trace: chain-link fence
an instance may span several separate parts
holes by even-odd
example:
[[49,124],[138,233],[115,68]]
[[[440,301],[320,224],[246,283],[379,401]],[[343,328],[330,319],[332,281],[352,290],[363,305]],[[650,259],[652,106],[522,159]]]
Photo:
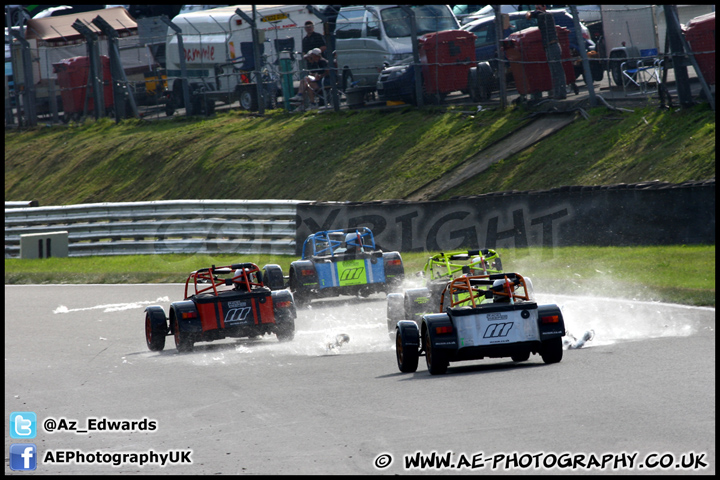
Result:
[[[548,91],[544,75],[548,63],[540,40],[526,34],[534,26],[523,14],[476,20],[459,31],[459,24],[446,5],[422,5],[410,9],[394,6],[361,6],[319,11],[302,6],[242,7],[246,18],[237,13],[237,6],[181,14],[167,21],[157,17],[135,20],[119,7],[76,15],[69,19],[54,17],[28,21],[25,29],[6,33],[5,125],[65,122],[92,116],[159,118],[175,114],[209,114],[223,106],[251,111],[276,108],[297,109],[288,99],[296,95],[301,81],[307,74],[303,45],[308,20],[321,37],[332,74],[323,83],[318,98],[327,106],[333,103],[328,93],[335,86],[339,105],[358,106],[370,99],[385,102],[442,102],[448,94],[468,94],[466,102],[483,102],[500,93],[502,81],[516,95]],[[686,29],[681,48],[672,48],[663,6],[601,6],[602,20],[582,27],[582,41],[578,41],[569,12],[555,17],[555,24],[568,30],[561,58],[569,85],[582,76],[585,84],[605,82],[629,95],[640,93],[652,94],[654,86],[664,81],[671,65],[695,63],[714,86],[714,7],[697,5],[677,7],[678,22],[685,25],[692,19],[712,11],[712,28],[700,25],[694,32]],[[94,24],[98,15],[118,33],[115,43]],[[83,34],[71,25],[77,20],[92,32]],[[581,58],[585,55],[592,75],[585,74]],[[412,36],[423,37],[419,42],[411,42]],[[502,65],[507,75],[498,75]],[[503,33],[494,33],[499,24]],[[96,43],[95,52],[87,45]],[[540,64],[545,70],[532,70]]]

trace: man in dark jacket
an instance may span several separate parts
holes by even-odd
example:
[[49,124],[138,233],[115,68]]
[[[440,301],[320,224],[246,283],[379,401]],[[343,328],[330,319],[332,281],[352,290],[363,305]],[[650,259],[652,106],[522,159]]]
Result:
[[324,39],[322,35],[314,31],[314,25],[312,21],[309,20],[305,22],[304,29],[305,27],[306,35],[302,40],[302,52],[304,53],[309,52],[315,48],[319,48],[324,53],[327,47]]
[[553,97],[556,99],[566,99],[566,82],[564,70],[561,61],[561,49],[557,35],[554,18],[552,14],[546,12],[546,5],[536,5],[536,10],[532,12],[527,12],[526,18],[537,18],[538,22],[538,26],[549,65],[553,89]]

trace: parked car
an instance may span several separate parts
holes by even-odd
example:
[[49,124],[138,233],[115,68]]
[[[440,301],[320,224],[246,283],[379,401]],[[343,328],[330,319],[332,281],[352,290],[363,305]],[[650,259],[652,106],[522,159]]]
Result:
[[[183,300],[171,303],[167,316],[161,306],[148,306],[145,310],[145,330],[147,347],[152,351],[164,350],[166,336],[173,335],[178,352],[192,351],[194,342],[219,340],[228,337],[252,337],[275,333],[279,341],[288,341],[294,338],[296,311],[292,294],[283,288],[282,272],[277,278],[278,265],[266,265],[262,271],[254,263],[240,263],[226,266],[203,268],[190,273],[186,280]],[[264,284],[263,279],[271,279],[271,285]]]
[[[341,89],[344,90],[352,85],[375,87],[378,73],[382,69],[384,64],[392,64],[412,56],[412,44],[409,19],[399,5],[366,5],[364,6],[342,6],[337,17],[335,29],[336,43],[336,59],[340,77]],[[417,5],[411,7],[415,15],[418,36],[433,32],[458,29],[459,25],[454,15],[447,5]]]
[[424,354],[430,374],[442,374],[446,372],[450,362],[488,358],[510,357],[515,363],[528,360],[531,354],[539,354],[546,364],[561,362],[563,354],[562,338],[565,333],[564,318],[558,305],[539,305],[534,301],[531,283],[521,275],[516,273],[497,274],[459,277],[449,282],[442,295],[439,313],[424,315],[420,321],[406,320],[399,321],[396,330],[396,360],[399,371],[406,373],[416,372],[419,357]]
[[[496,48],[495,17],[490,15],[462,26],[461,29],[472,33],[476,36],[475,44],[476,60],[479,62],[488,61],[492,67],[494,72],[498,72],[496,63],[497,55]],[[583,68],[579,58],[578,44],[576,40],[575,29],[572,15],[562,9],[547,10],[553,15],[556,25],[567,28],[570,32],[569,37],[569,43],[571,54],[579,59],[574,64],[576,77],[583,75]],[[506,38],[511,34],[529,28],[537,26],[537,19],[532,18],[526,19],[526,12],[508,13],[509,27],[503,31],[501,38]],[[581,23],[582,36],[585,42],[584,48],[590,57],[597,57],[596,45],[592,40],[588,29]],[[603,66],[601,62],[590,62],[593,78],[596,82],[602,80],[603,74]]]
[[[461,24],[464,25],[483,18],[490,16],[494,18],[495,13],[492,5],[484,5],[483,7],[467,15],[462,18]],[[501,5],[501,14],[508,14],[516,12],[522,12],[535,9],[535,5]]]

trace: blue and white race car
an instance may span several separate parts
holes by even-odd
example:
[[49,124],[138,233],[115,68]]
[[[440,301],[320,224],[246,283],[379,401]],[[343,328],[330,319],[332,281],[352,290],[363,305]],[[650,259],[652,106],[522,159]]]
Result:
[[297,305],[308,304],[311,299],[344,295],[354,295],[367,296],[372,293],[381,292],[389,292],[398,287],[404,278],[404,266],[399,252],[384,252],[377,247],[371,230],[365,226],[352,229],[343,229],[322,231],[309,235],[303,245],[302,258],[291,263],[289,272],[288,287],[292,291]]

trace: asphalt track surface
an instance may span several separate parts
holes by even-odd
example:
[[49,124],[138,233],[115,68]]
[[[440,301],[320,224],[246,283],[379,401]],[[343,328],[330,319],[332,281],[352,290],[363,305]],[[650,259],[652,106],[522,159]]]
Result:
[[[257,340],[235,339],[197,344],[193,353],[177,354],[170,336],[164,352],[148,352],[144,341],[143,308],[151,303],[166,307],[183,294],[181,285],[5,286],[5,473],[13,473],[8,466],[10,443],[35,443],[39,458],[35,474],[342,474],[475,473],[516,473],[715,473],[715,310],[653,303],[537,294],[540,302],[561,304],[569,331],[577,336],[592,328],[596,337],[580,350],[566,350],[562,362],[546,366],[537,355],[518,365],[506,358],[452,363],[446,375],[430,376],[422,360],[414,375],[397,371],[394,348],[385,328],[385,297],[327,299],[299,312],[295,340],[281,344],[269,336]],[[61,431],[47,433],[42,426],[48,419],[76,421],[78,430],[103,417],[109,420],[154,420],[154,431],[96,431],[83,434]],[[117,453],[166,453],[172,450],[190,451],[191,465],[109,464]],[[38,425],[37,438],[16,440],[8,436],[10,412],[36,412]],[[405,461],[418,453],[427,457],[450,455],[452,468],[407,468]],[[48,451],[56,458],[65,450],[82,453],[91,464],[49,464]],[[342,332],[350,336],[350,342],[334,349],[327,346]],[[677,464],[696,460],[706,468],[675,469]],[[606,464],[604,470],[595,467],[591,456]],[[650,467],[659,461],[667,462],[670,468]]]

